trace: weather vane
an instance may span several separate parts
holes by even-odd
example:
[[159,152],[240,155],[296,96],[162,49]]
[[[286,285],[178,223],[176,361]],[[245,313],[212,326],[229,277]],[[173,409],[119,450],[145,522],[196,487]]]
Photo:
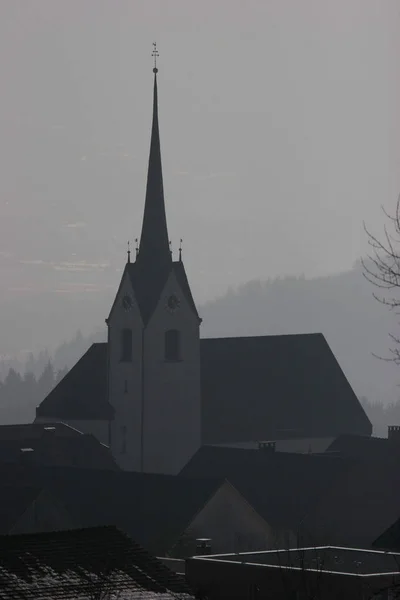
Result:
[[139,250],[138,242],[138,238],[135,238],[135,247],[136,257],[138,256]]
[[130,248],[130,244],[129,239],[127,243],[127,247],[128,263],[132,262],[131,261],[130,259],[131,253]]
[[157,59],[159,56],[159,51],[158,53],[156,42],[153,42],[153,49],[152,56],[154,59],[154,65],[153,72],[156,73],[158,72],[157,63]]

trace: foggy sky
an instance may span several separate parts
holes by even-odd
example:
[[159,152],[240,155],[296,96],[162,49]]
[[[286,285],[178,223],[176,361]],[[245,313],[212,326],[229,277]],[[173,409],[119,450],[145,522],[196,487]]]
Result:
[[156,40],[160,51],[159,76],[160,127],[168,224],[174,249],[184,237],[184,259],[196,300],[202,302],[224,292],[228,286],[254,279],[286,274],[316,275],[348,269],[366,248],[363,220],[378,234],[383,223],[379,205],[393,208],[400,190],[400,89],[398,63],[400,52],[400,6],[397,0],[189,0],[2,0],[0,7],[0,290],[8,302],[38,290],[77,295],[106,288],[116,288],[125,260],[126,240],[140,236],[150,135],[152,76],[151,43]]

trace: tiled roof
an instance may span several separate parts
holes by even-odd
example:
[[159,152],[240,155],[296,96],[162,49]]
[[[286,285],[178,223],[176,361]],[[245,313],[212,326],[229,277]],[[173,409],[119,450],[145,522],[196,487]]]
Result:
[[108,420],[113,417],[113,409],[107,399],[107,343],[95,343],[89,349],[59,383],[41,403],[37,408],[36,417],[50,417],[54,419],[101,419]]
[[322,334],[301,334],[295,335],[201,339],[202,428],[202,438],[204,444],[297,437],[330,437],[345,433],[371,435],[372,426]]
[[0,598],[25,600],[42,599],[66,599],[108,597],[107,593],[120,592],[119,598],[166,598],[186,597],[191,593],[185,581],[173,572],[114,527],[101,527],[96,528],[37,534],[6,536],[0,536]]
[[202,446],[182,471],[181,475],[188,477],[223,477],[229,480],[263,518],[271,525],[288,528],[298,532],[302,521],[306,515],[313,511],[327,485],[331,485],[349,468],[348,461],[326,456],[273,452],[266,450],[257,450],[207,446]]
[[223,479],[190,479],[169,475],[144,474],[132,472],[66,468],[41,468],[4,465],[0,466],[0,482],[11,484],[18,481],[22,484],[46,489],[56,501],[64,507],[73,520],[83,527],[106,525],[115,525],[151,552],[161,555],[170,550],[193,520],[223,484]]

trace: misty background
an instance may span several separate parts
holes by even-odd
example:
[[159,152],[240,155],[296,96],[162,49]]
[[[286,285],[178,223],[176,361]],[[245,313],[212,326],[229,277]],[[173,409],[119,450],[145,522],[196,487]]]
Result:
[[398,318],[377,303],[357,261],[368,251],[363,222],[379,237],[385,221],[380,206],[393,210],[400,188],[400,76],[397,63],[400,52],[400,8],[397,0],[247,0],[202,0],[152,0],[4,0],[0,4],[0,326],[1,372],[5,378],[10,365],[23,373],[27,366],[40,377],[50,357],[56,372],[73,365],[92,340],[104,337],[104,324],[124,267],[127,243],[140,236],[150,135],[152,82],[151,43],[156,39],[159,49],[159,113],[168,224],[175,255],[182,236],[183,256],[195,299],[201,308],[202,336],[276,334],[322,331],[358,395],[387,404],[399,398],[400,371],[371,355],[388,356],[389,333],[398,331]]

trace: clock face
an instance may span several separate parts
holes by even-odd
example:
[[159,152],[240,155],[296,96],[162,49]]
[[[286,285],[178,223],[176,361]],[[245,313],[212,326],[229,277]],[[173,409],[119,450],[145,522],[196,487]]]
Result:
[[168,297],[166,305],[166,309],[172,313],[176,311],[179,307],[180,305],[180,301],[177,295],[173,294]]
[[129,311],[132,309],[133,305],[133,300],[130,295],[125,295],[122,300],[122,304],[123,308],[125,311]]

